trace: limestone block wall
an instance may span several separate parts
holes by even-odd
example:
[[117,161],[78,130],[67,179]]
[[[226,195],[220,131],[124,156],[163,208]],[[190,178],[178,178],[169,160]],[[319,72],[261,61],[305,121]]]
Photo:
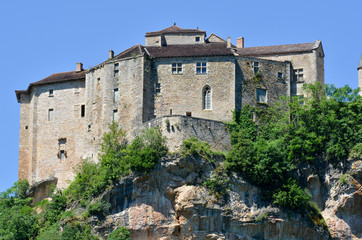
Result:
[[[235,61],[233,57],[201,57],[197,58],[174,58],[154,59],[153,78],[154,85],[160,88],[159,92],[155,92],[154,109],[154,113],[156,117],[168,115],[186,115],[186,112],[191,112],[193,117],[222,121],[231,120],[232,112],[235,108]],[[203,110],[203,88],[208,85],[211,89],[211,110]],[[196,74],[196,62],[207,62],[207,74]],[[172,63],[182,63],[182,74],[172,74]]]
[[296,89],[295,91],[295,95],[303,95],[304,93],[302,87],[304,83],[308,84],[312,84],[318,82],[324,85],[324,53],[320,44],[319,47],[311,52],[303,53],[283,54],[279,55],[267,56],[258,56],[258,58],[273,60],[282,62],[286,61],[290,61],[292,65],[293,69],[303,69],[303,81],[297,82],[292,81],[292,87]]
[[[28,104],[25,100],[21,103],[21,107],[26,113],[22,117],[21,122],[20,143],[25,144],[20,146],[19,159],[19,177],[28,179],[30,184],[53,177],[58,178],[58,187],[63,187],[67,186],[68,180],[72,180],[74,176],[74,167],[81,162],[87,149],[87,144],[85,136],[86,130],[84,124],[85,119],[81,115],[81,105],[85,105],[84,90],[85,86],[83,81],[75,81],[34,86]],[[65,158],[60,158],[60,151],[64,151]],[[49,109],[52,109],[52,118],[49,117]],[[48,94],[51,88],[53,91],[53,95]]]
[[[237,58],[236,74],[236,78],[242,82],[241,91],[241,105],[250,105],[252,106],[261,105],[261,103],[257,103],[257,89],[266,89],[266,96],[267,102],[265,103],[269,105],[280,99],[281,96],[290,96],[291,89],[290,88],[290,83],[292,72],[291,66],[290,62],[279,62],[262,59],[241,57]],[[260,75],[254,74],[254,62],[257,62],[258,64]],[[278,78],[278,73],[282,73],[282,78]]]
[[201,141],[208,142],[213,149],[220,151],[224,151],[229,150],[231,146],[230,139],[230,135],[226,124],[222,122],[205,119],[183,116],[163,116],[149,121],[143,124],[144,128],[159,127],[161,130],[162,134],[167,140],[167,145],[170,152],[176,152],[182,149],[183,142],[191,137],[196,137]]
[[[164,35],[166,45],[178,45],[197,44],[201,44],[205,43],[204,34],[199,34],[191,33],[193,34],[188,34],[182,33],[184,34],[170,34]],[[199,37],[199,41],[197,43],[195,40],[196,37]]]

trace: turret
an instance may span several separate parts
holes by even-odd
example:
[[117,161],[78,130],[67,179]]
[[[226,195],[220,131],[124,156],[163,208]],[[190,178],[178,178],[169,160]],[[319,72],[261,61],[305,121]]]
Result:
[[361,97],[362,95],[362,56],[361,54],[360,62],[358,68],[357,67],[358,73],[358,79],[359,85],[358,83],[359,89],[359,93]]

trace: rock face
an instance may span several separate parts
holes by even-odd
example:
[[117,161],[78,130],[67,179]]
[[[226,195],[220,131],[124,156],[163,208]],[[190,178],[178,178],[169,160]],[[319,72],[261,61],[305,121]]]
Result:
[[332,237],[336,240],[343,239],[362,239],[362,188],[361,184],[362,174],[362,163],[361,159],[356,161],[351,161],[346,165],[348,165],[346,173],[342,174],[339,172],[332,169],[327,170],[324,179],[323,185],[328,190],[327,199],[322,214],[327,224]]
[[[214,240],[228,239],[232,240],[273,239],[286,239],[291,240],[304,239],[313,240],[330,238],[329,233],[316,227],[308,220],[297,214],[288,214],[262,201],[259,189],[249,184],[236,175],[230,176],[230,187],[227,201],[223,198],[210,193],[202,184],[205,180],[215,173],[217,166],[213,163],[209,163],[197,157],[176,155],[170,155],[162,161],[149,175],[126,177],[110,190],[102,195],[102,199],[111,203],[110,213],[102,224],[93,228],[94,232],[102,238],[106,238],[107,234],[119,226],[125,226],[130,230],[132,239],[138,240],[179,240],[183,239]],[[355,211],[356,205],[346,198],[343,202],[343,206],[336,211],[336,216],[346,216]],[[348,221],[353,221],[352,217]]]

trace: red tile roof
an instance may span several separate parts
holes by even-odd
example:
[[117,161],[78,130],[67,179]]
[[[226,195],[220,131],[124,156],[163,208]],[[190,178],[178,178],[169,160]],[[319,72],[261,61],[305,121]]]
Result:
[[206,35],[206,32],[198,29],[185,29],[181,28],[176,25],[174,25],[172,26],[159,31],[151,32],[147,32],[145,36],[147,37],[152,36],[156,36],[164,34],[183,33],[201,33],[205,35]]

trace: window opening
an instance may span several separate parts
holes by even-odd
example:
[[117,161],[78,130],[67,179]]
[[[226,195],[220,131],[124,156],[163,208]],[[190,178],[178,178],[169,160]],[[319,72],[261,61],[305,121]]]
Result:
[[283,77],[283,73],[282,72],[278,72],[278,79],[282,79]]
[[53,89],[50,89],[49,92],[49,97],[53,97],[54,96],[54,92]]
[[195,41],[198,42],[200,41],[200,37],[195,37]]
[[85,115],[85,105],[81,105],[81,117],[84,117]]
[[113,91],[113,100],[114,102],[118,102],[118,97],[119,93],[118,88],[115,88]]
[[159,94],[161,91],[161,84],[160,83],[156,83],[156,94]]
[[119,74],[119,70],[114,70],[114,77],[117,77]]
[[265,89],[256,89],[257,93],[257,102],[261,103],[265,103],[267,102],[266,95],[267,90]]
[[190,112],[186,112],[186,116],[190,116],[191,118],[192,114],[191,112]]
[[210,110],[211,108],[211,88],[207,86],[207,87],[204,88],[203,95],[203,109],[206,110]]
[[304,68],[299,68],[301,69],[294,69],[293,72],[294,81],[297,82],[303,81],[304,74],[303,69]]
[[53,121],[53,109],[49,109],[48,112],[48,121]]
[[172,63],[172,74],[182,74],[182,63]]
[[116,122],[118,121],[118,110],[113,110],[113,121]]
[[259,62],[255,62],[253,63],[254,73],[258,73],[259,71]]
[[60,150],[60,158],[61,160],[66,158],[65,151],[66,150]]
[[207,72],[207,62],[197,62],[196,65],[196,74],[206,74]]

